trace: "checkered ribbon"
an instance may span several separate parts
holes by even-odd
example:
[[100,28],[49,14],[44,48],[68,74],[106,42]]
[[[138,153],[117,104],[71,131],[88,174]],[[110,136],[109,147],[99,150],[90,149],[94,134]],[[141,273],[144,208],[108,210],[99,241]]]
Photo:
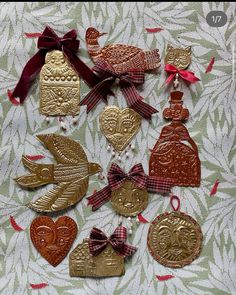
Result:
[[92,211],[96,211],[99,208],[105,203],[111,199],[111,194],[113,190],[117,189],[122,186],[122,185],[125,180],[129,180],[135,183],[138,187],[142,189],[146,188],[150,192],[157,192],[163,194],[170,193],[171,189],[173,185],[173,179],[153,176],[149,176],[145,174],[141,163],[134,165],[127,174],[115,163],[112,163],[111,167],[108,173],[108,185],[99,191],[88,197],[88,205],[92,205]]
[[89,250],[91,254],[91,255],[95,256],[102,252],[106,248],[109,243],[113,248],[119,254],[125,258],[132,255],[136,252],[137,248],[133,246],[126,244],[125,242],[127,238],[127,232],[125,227],[121,226],[120,226],[115,229],[115,230],[112,235],[108,238],[105,234],[104,232],[97,228],[93,228],[91,231],[89,241]]
[[98,60],[93,68],[93,69],[103,80],[92,88],[92,89],[80,103],[80,105],[87,105],[87,113],[89,113],[94,106],[102,99],[107,104],[107,96],[109,93],[111,87],[114,83],[116,79],[119,79],[119,84],[129,107],[141,115],[144,119],[150,120],[152,115],[153,114],[159,112],[154,108],[141,100],[144,100],[139,94],[136,89],[134,84],[139,85],[144,84],[144,78],[145,74],[143,70],[133,69],[121,74],[117,74],[111,65],[103,60]]

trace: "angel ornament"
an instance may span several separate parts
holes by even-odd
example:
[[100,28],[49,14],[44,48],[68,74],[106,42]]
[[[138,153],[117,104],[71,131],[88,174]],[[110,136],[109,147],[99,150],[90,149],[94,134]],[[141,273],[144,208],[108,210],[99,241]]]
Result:
[[32,162],[23,155],[22,160],[23,164],[30,170],[31,174],[24,175],[16,178],[15,179],[18,184],[24,187],[35,188],[48,184],[57,184],[54,188],[36,200],[27,204],[28,207],[38,212],[51,212],[63,210],[79,202],[87,192],[89,180],[89,176],[101,172],[102,170],[101,166],[96,163],[89,163],[86,155],[80,144],[64,136],[53,134],[48,134],[44,135],[38,135],[37,137],[47,148],[53,155],[58,164],[40,164]]
[[77,124],[77,119],[75,116],[79,113],[80,107],[79,108],[80,97],[80,79],[78,74],[71,66],[66,59],[62,51],[56,50],[52,50],[46,54],[45,63],[41,70],[40,75],[40,113],[47,116],[46,118],[47,122],[50,122],[49,116],[59,116],[60,125],[62,129],[67,130],[66,125],[63,119],[63,116],[71,115],[73,118],[72,120],[73,124]]

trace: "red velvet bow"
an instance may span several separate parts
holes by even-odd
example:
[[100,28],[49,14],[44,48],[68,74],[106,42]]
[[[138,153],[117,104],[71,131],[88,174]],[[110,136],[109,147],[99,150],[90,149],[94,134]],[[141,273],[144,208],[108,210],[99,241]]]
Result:
[[101,100],[107,103],[107,96],[109,92],[111,87],[117,78],[119,79],[119,84],[127,102],[128,106],[138,113],[144,118],[150,120],[153,113],[159,112],[154,108],[142,101],[142,98],[137,91],[134,85],[143,84],[144,82],[144,76],[145,74],[143,70],[130,70],[124,73],[120,74],[116,74],[116,73],[112,66],[103,60],[98,60],[93,68],[94,71],[98,73],[103,80],[95,86],[92,89],[84,99],[80,103],[80,105],[87,105],[87,113]]
[[186,70],[181,70],[170,64],[166,64],[164,70],[169,73],[170,73],[170,76],[166,79],[165,83],[168,84],[173,80],[176,74],[179,74],[180,77],[185,80],[191,82],[189,83],[194,83],[198,81],[200,81],[200,79],[196,77],[194,73]]
[[99,191],[95,193],[87,198],[89,200],[88,205],[92,205],[92,210],[94,211],[101,207],[105,203],[111,199],[111,192],[116,189],[122,186],[123,182],[126,180],[130,180],[136,184],[140,189],[145,188],[151,192],[158,192],[164,194],[170,192],[172,186],[173,180],[168,178],[149,176],[145,174],[141,163],[134,165],[127,174],[115,163],[112,163],[111,167],[108,172],[108,185]]
[[39,51],[28,61],[23,70],[20,79],[13,92],[11,93],[10,98],[11,101],[18,96],[20,99],[20,103],[23,103],[28,93],[30,87],[36,75],[38,74],[45,62],[45,57],[47,52],[56,49],[61,50],[66,58],[77,73],[92,87],[96,85],[100,80],[87,65],[78,58],[76,54],[79,47],[80,41],[75,38],[77,38],[77,34],[75,30],[72,30],[65,34],[62,38],[58,37],[56,33],[49,27],[47,26],[38,40],[38,45]]
[[102,252],[106,248],[109,243],[113,248],[119,254],[125,258],[135,253],[137,249],[136,247],[126,244],[125,243],[127,236],[126,228],[122,226],[116,228],[112,235],[108,238],[105,234],[104,232],[97,228],[93,228],[91,231],[89,241],[89,250],[91,254],[91,255],[95,256]]

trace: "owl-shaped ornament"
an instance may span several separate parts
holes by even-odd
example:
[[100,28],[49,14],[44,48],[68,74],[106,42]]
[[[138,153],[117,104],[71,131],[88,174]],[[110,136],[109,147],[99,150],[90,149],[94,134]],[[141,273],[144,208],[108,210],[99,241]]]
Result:
[[80,109],[79,105],[80,99],[80,79],[78,74],[71,66],[66,59],[62,51],[56,50],[52,50],[46,54],[45,63],[41,70],[40,75],[40,113],[47,116],[46,119],[48,123],[50,121],[49,116],[59,116],[60,125],[63,129],[67,129],[62,117],[69,115],[73,117],[72,122],[75,124],[77,121],[76,115],[78,114]]
[[141,125],[141,116],[132,109],[130,108],[120,109],[115,106],[107,106],[101,114],[99,119],[101,131],[105,136],[109,142],[107,149],[109,153],[113,146],[112,156],[115,157],[117,151],[118,153],[118,160],[121,161],[121,154],[124,150],[127,158],[129,156],[128,149],[128,145],[134,151],[134,144],[129,144],[133,138],[138,132]]
[[174,89],[177,89],[179,85],[179,78],[181,78],[186,81],[190,83],[194,83],[200,80],[196,77],[193,72],[188,71],[186,70],[189,66],[191,62],[191,55],[192,51],[190,46],[185,48],[175,48],[170,45],[168,45],[166,55],[164,60],[165,62],[165,71],[169,74],[170,74],[166,81],[166,84],[169,84],[173,79],[173,85]]

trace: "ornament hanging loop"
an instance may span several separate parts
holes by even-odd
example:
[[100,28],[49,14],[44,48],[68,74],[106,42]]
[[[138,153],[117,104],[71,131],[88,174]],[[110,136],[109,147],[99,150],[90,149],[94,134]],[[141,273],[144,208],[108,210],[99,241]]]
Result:
[[[179,211],[180,207],[180,201],[179,197],[175,195],[171,195],[170,198],[170,203],[173,210],[174,211]],[[177,206],[174,205],[174,200],[178,201],[177,202]]]

